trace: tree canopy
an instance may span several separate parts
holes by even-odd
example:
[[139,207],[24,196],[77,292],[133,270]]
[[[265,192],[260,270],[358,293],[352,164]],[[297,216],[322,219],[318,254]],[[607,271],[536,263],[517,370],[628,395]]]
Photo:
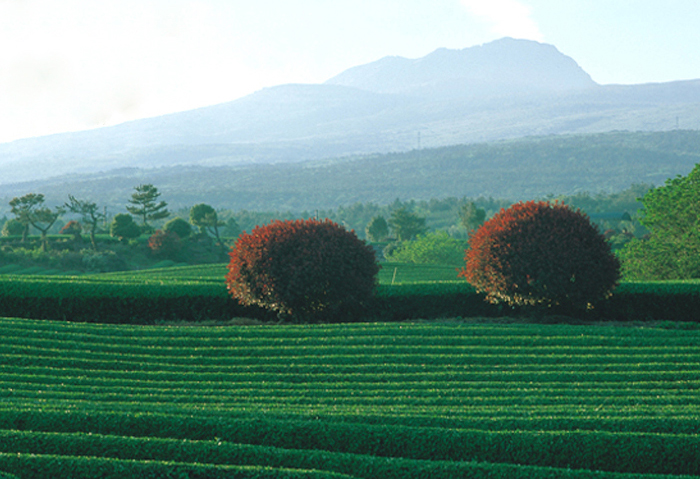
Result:
[[226,254],[226,246],[220,236],[219,229],[220,226],[225,226],[226,222],[219,221],[218,216],[214,208],[207,204],[200,203],[192,207],[190,211],[190,219],[191,223],[200,228],[201,233],[206,233],[208,232],[214,236],[222,251],[222,254]]
[[426,219],[415,214],[409,211],[404,207],[402,207],[393,211],[389,220],[388,223],[397,239],[401,241],[408,240],[415,238],[418,235],[427,232]]
[[643,207],[640,222],[651,231],[649,239],[630,242],[621,252],[625,276],[629,279],[687,279],[700,277],[700,163],[686,176],[680,176],[667,180],[665,185],[650,189],[642,199]]
[[22,240],[26,241],[30,224],[41,232],[42,250],[45,251],[48,249],[48,242],[47,235],[48,231],[58,218],[65,210],[61,207],[56,207],[53,211],[44,205],[45,198],[43,194],[38,194],[30,193],[18,198],[14,198],[10,201],[11,211],[24,226],[23,236]]
[[141,218],[145,229],[150,227],[147,221],[152,221],[167,218],[170,214],[167,208],[167,203],[164,201],[157,202],[161,194],[156,187],[151,184],[143,184],[134,188],[135,192],[128,201],[133,205],[125,207],[130,213]]
[[29,193],[23,196],[14,198],[8,203],[11,207],[11,213],[15,215],[15,219],[22,224],[24,228],[22,234],[22,242],[26,242],[29,232],[29,228],[31,223],[30,216],[31,211],[44,203],[44,195],[42,194]]
[[138,226],[134,221],[131,215],[120,213],[115,216],[110,226],[110,234],[115,237],[117,237],[121,240],[136,238],[140,236],[141,232]]
[[105,216],[104,212],[100,212],[96,203],[85,200],[78,200],[73,195],[69,195],[69,202],[65,203],[65,208],[72,213],[80,215],[83,224],[89,226],[89,231],[92,248],[97,251],[97,246],[95,236],[99,222],[104,220]]
[[366,227],[365,230],[366,235],[370,241],[377,242],[385,240],[389,234],[389,228],[387,223],[383,216],[378,215],[373,217]]

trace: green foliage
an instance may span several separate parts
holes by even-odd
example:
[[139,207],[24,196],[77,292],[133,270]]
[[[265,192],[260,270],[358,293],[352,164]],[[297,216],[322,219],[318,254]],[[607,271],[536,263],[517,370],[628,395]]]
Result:
[[395,262],[435,264],[446,264],[458,266],[463,262],[466,246],[466,242],[451,237],[445,232],[436,232],[420,235],[414,240],[399,243],[397,248],[390,252],[386,259]]
[[635,281],[646,280],[670,280],[696,278],[700,277],[700,253],[699,249],[681,248],[652,236],[651,238],[633,241],[625,245],[619,253],[622,266],[622,273],[625,280]]
[[169,221],[164,225],[164,231],[171,231],[177,234],[179,238],[184,239],[188,238],[192,233],[192,227],[190,223],[180,217],[176,217]]
[[396,238],[400,241],[410,240],[416,237],[417,235],[425,233],[427,230],[425,218],[420,217],[414,213],[409,211],[406,207],[401,207],[392,211],[388,224]]
[[19,220],[15,219],[10,219],[5,222],[3,226],[1,235],[4,237],[11,236],[18,236],[23,234],[25,227]]
[[115,216],[110,226],[110,234],[115,237],[119,238],[121,241],[139,237],[141,234],[141,230],[137,224],[134,221],[132,215],[121,213]]
[[620,254],[623,264],[623,269],[626,279],[687,279],[700,277],[700,216],[700,163],[686,177],[680,176],[667,180],[665,185],[648,191],[641,200],[644,206],[641,222],[652,231],[649,238],[632,242],[625,246]]
[[245,233],[240,236],[230,254],[229,272],[226,278],[227,286],[233,297],[245,305],[257,305],[283,315],[291,315],[297,319],[316,321],[323,319],[327,321],[338,320],[365,307],[373,295],[379,269],[373,249],[351,232],[330,221],[299,220],[295,221],[276,221],[262,227],[257,227],[249,234]]
[[167,203],[163,201],[158,202],[158,199],[161,195],[157,188],[151,184],[142,184],[135,187],[135,190],[128,202],[134,206],[127,206],[127,211],[133,215],[141,217],[145,229],[149,228],[148,221],[152,221],[167,218],[170,214],[167,208]]
[[518,204],[498,213],[471,236],[469,249],[466,256],[466,266],[460,273],[480,292],[485,293],[488,300],[495,303],[502,302],[511,305],[531,305],[560,306],[566,309],[584,310],[600,300],[609,296],[619,279],[619,261],[612,253],[609,245],[585,215],[562,204],[532,201]]
[[384,241],[388,237],[389,233],[389,228],[387,222],[383,216],[374,216],[365,228],[365,232],[368,239],[373,242],[379,242]]

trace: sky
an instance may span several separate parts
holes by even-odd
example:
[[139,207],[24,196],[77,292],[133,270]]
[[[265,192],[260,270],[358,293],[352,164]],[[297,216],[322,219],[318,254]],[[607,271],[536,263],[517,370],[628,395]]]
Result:
[[288,83],[321,83],[348,68],[390,56],[419,58],[439,48],[462,49],[508,36],[552,44],[579,64],[599,84],[635,84],[700,78],[700,0],[398,0],[0,0],[0,143],[28,137],[100,127],[234,100],[266,87]]

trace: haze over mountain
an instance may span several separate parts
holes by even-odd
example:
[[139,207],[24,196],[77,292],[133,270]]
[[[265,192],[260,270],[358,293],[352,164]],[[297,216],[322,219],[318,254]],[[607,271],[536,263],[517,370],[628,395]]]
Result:
[[598,85],[571,59],[552,46],[538,42],[505,38],[485,45],[458,50],[440,49],[418,60],[390,56],[376,62],[351,68],[322,84],[304,85],[293,84],[267,88],[234,101],[189,111],[129,122],[113,127],[20,140],[0,145],[0,185],[76,173],[90,173],[127,167],[154,168],[182,165],[224,166],[301,161],[507,139],[536,135],[575,134],[623,130],[663,131],[675,128],[700,129],[700,80],[644,85]]

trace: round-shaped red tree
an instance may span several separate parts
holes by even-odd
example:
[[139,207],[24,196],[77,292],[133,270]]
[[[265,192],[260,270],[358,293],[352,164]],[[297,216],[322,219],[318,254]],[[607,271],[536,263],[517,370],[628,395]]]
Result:
[[291,221],[274,221],[267,225],[254,228],[251,233],[241,234],[231,252],[226,280],[229,293],[245,305],[257,305],[276,312],[281,316],[290,316],[304,321],[336,320],[363,307],[374,294],[379,267],[373,249],[353,233],[328,220],[322,221],[311,219]]
[[494,303],[503,302],[510,305],[542,305],[581,309],[590,308],[596,301],[608,297],[619,280],[620,263],[603,236],[582,212],[573,210],[564,204],[532,201],[519,203],[502,210],[471,235],[469,248],[465,255],[466,267],[459,273],[490,301]]

